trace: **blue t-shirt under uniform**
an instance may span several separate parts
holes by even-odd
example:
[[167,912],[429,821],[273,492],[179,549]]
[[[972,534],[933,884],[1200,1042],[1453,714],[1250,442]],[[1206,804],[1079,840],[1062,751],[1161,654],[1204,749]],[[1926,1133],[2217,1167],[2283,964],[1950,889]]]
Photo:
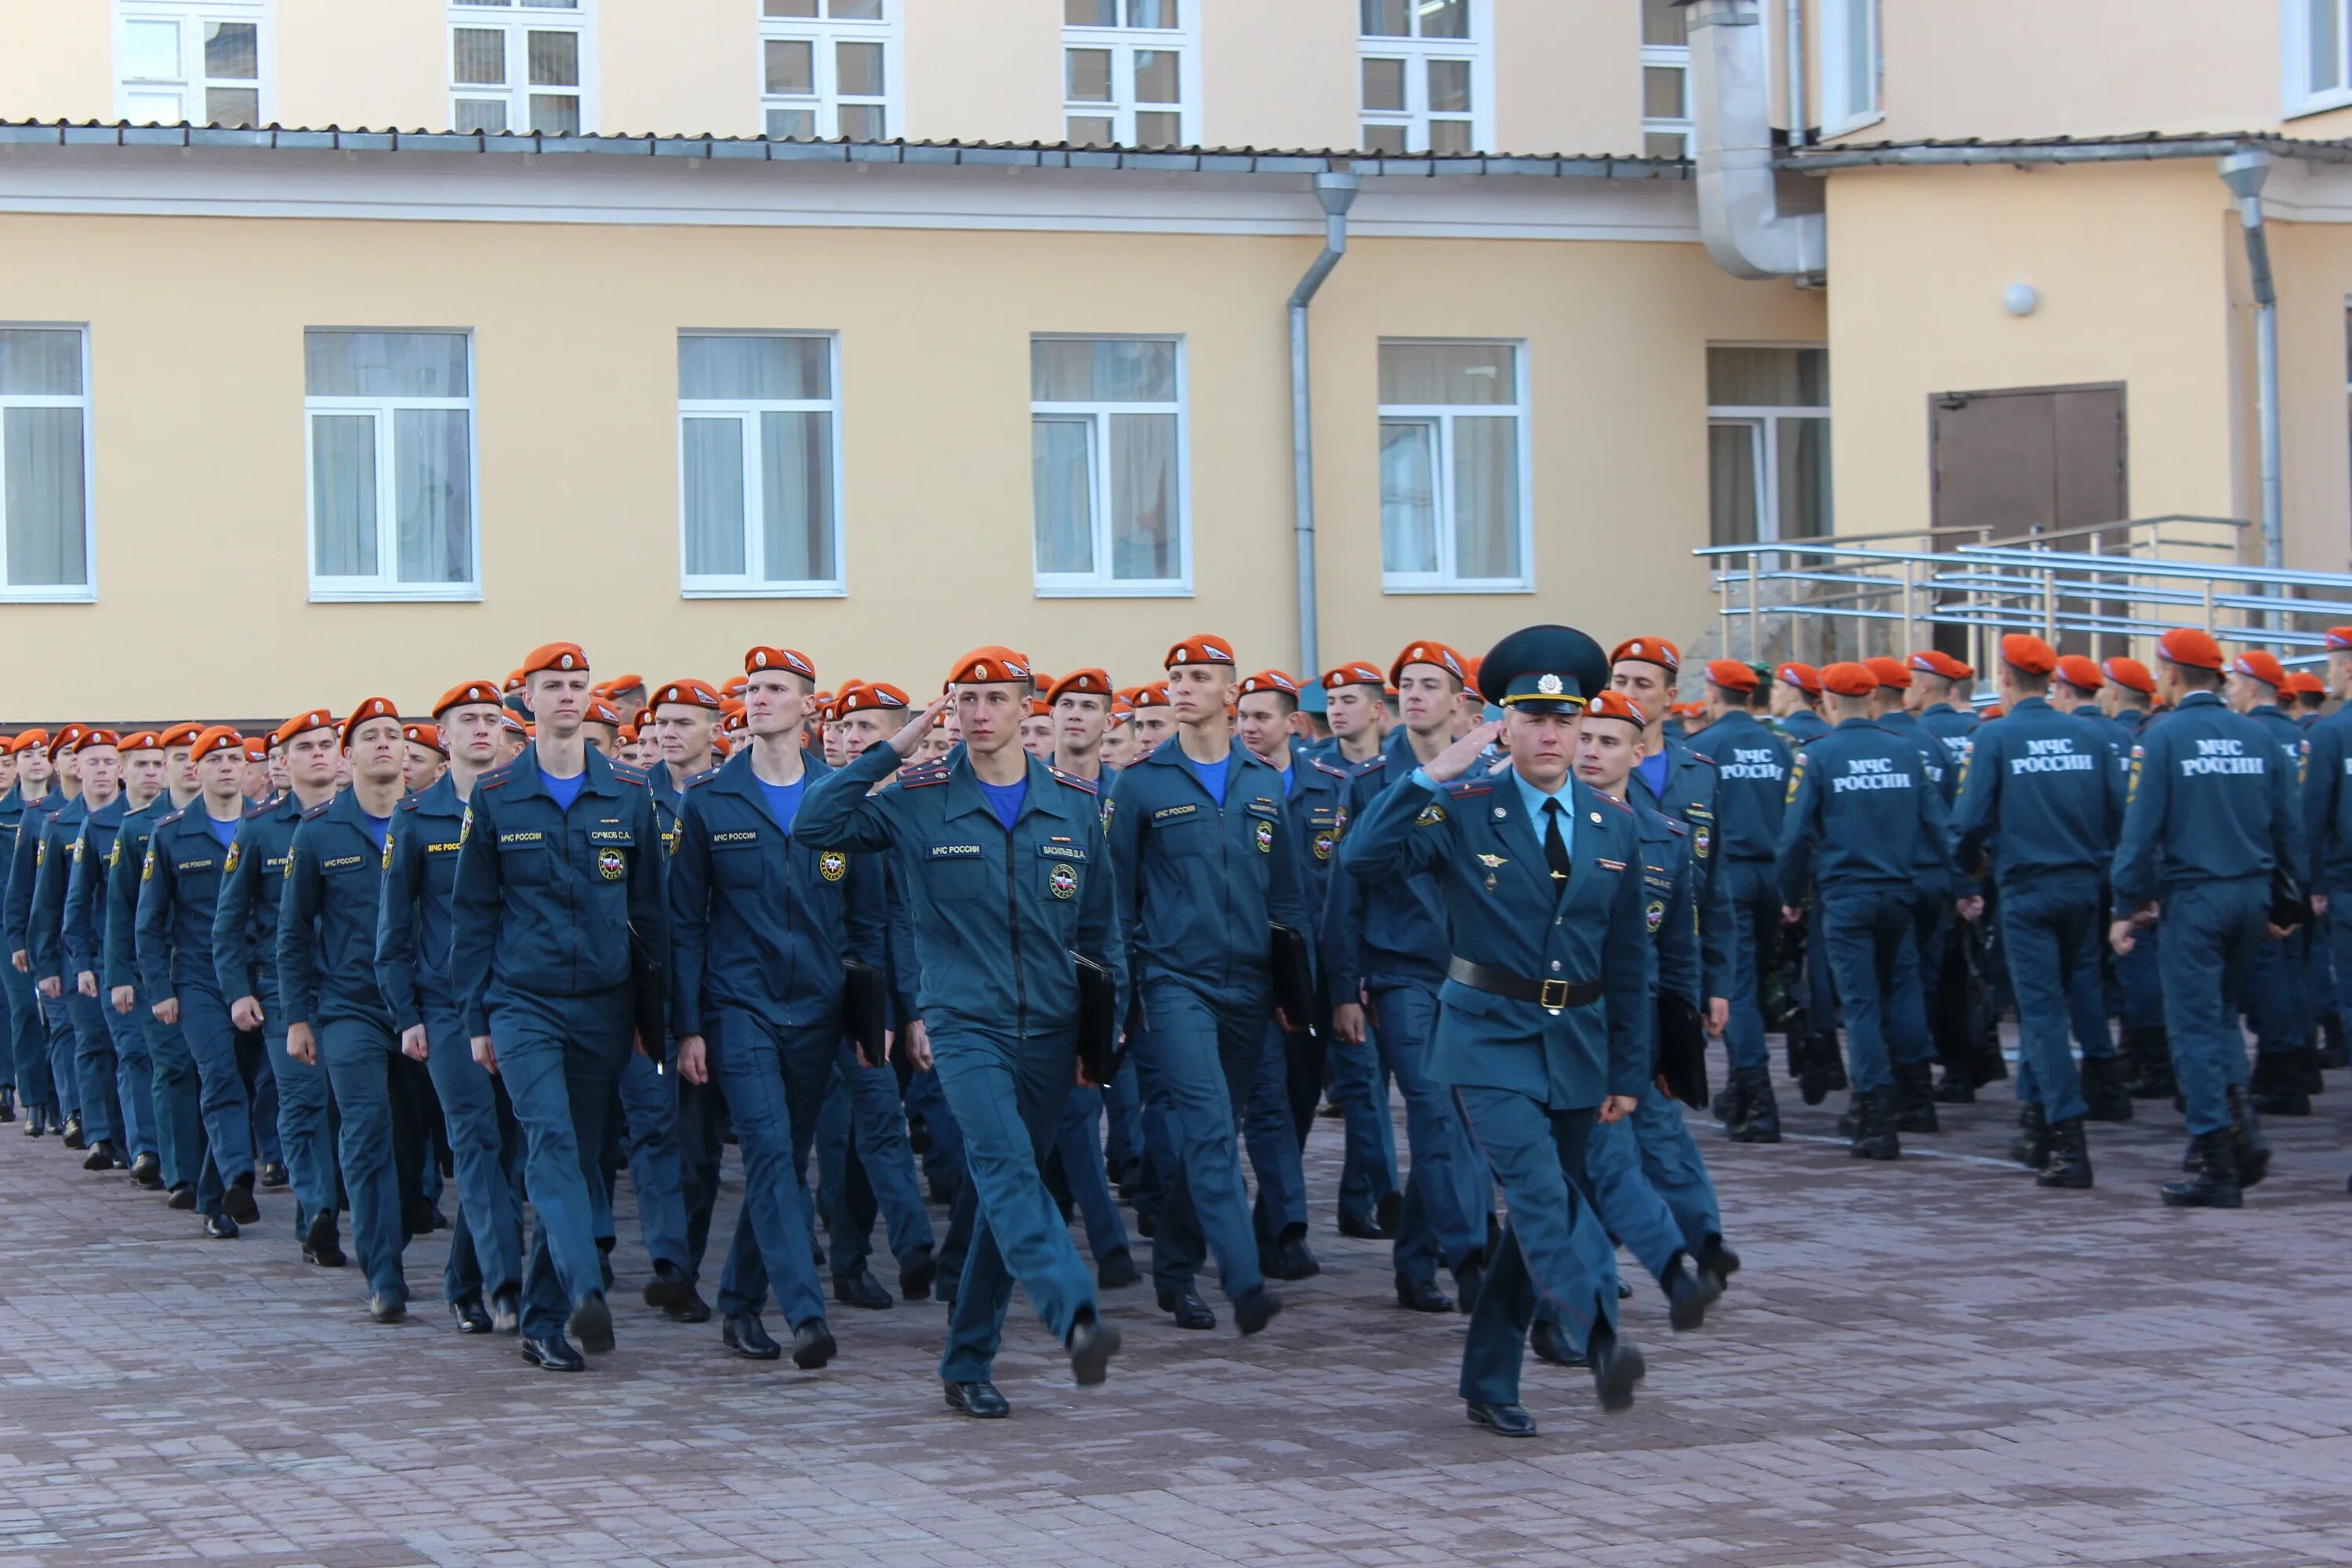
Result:
[[1663,749],[1656,754],[1643,758],[1638,764],[1638,771],[1654,800],[1663,800],[1670,760],[1669,754]]
[[582,773],[567,776],[555,775],[542,772],[541,781],[550,797],[554,800],[560,810],[567,813],[580,794],[584,784],[584,769]]
[[362,810],[361,814],[370,838],[380,852],[383,848],[391,820],[390,816],[377,816]]
[[772,816],[779,827],[789,835],[805,788],[806,777],[804,773],[802,777],[789,784],[770,784],[763,780],[758,781],[764,795]]
[[1205,763],[1185,756],[1184,760],[1203,787],[1221,806],[1224,799],[1231,758],[1230,754],[1213,763]]
[[211,817],[207,813],[206,823],[212,834],[224,849],[228,847],[241,822],[241,817],[233,817],[225,821]]
[[1028,779],[1025,775],[1012,784],[997,785],[982,782],[980,785],[1003,826],[1009,832],[1014,825],[1026,796]]

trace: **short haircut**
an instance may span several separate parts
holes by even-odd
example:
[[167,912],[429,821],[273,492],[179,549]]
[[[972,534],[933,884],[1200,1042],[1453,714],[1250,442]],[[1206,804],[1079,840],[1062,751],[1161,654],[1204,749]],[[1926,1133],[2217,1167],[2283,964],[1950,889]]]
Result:
[[1297,695],[1274,687],[1269,687],[1245,695],[1250,697],[1265,696],[1275,699],[1279,711],[1285,718],[1298,711],[1298,702]]
[[2052,677],[2046,673],[2039,674],[2026,672],[2012,665],[2008,667],[2011,679],[2018,690],[2028,695],[2046,694],[2052,687]]
[[2174,668],[2179,673],[2184,684],[2192,689],[2220,689],[2224,684],[2223,671],[2190,665],[2175,664]]

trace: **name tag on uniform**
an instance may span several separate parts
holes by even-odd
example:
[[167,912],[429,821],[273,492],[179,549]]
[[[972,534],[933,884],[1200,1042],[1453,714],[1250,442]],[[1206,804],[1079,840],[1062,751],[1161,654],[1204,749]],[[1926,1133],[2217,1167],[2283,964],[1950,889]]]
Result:
[[1280,810],[1270,802],[1260,799],[1246,805],[1244,809],[1248,814],[1270,819],[1278,819]]
[[536,830],[503,832],[499,836],[499,843],[501,847],[509,847],[535,845],[542,842],[545,835]]
[[714,850],[737,849],[756,846],[760,837],[758,830],[741,830],[712,834],[709,846]]
[[452,840],[445,843],[428,843],[425,847],[425,852],[429,856],[437,856],[456,853],[461,847],[460,841]]
[[1064,844],[1045,843],[1038,846],[1038,851],[1041,857],[1082,862],[1087,858],[1085,849]]
[[1196,804],[1186,804],[1155,810],[1150,818],[1155,823],[1164,820],[1184,817],[1195,814],[1199,808]]
[[328,858],[320,862],[321,872],[330,872],[355,868],[364,864],[366,858],[359,855]]
[[935,844],[928,847],[927,858],[933,860],[977,858],[982,854],[982,845],[973,844]]
[[634,846],[634,834],[626,829],[613,830],[593,829],[587,835],[588,841],[593,844],[607,844],[629,847]]
[[184,860],[177,863],[176,869],[180,874],[212,869],[215,864],[214,860],[207,858],[199,860]]

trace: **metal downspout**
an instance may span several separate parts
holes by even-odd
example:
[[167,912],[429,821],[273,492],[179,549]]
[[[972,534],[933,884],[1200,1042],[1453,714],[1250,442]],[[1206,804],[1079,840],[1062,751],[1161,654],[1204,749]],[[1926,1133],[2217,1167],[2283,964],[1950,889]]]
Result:
[[1298,679],[1303,689],[1312,687],[1319,671],[1307,309],[1319,288],[1346,251],[1346,215],[1359,192],[1360,179],[1351,173],[1325,173],[1313,176],[1314,192],[1327,216],[1326,243],[1289,296],[1288,310],[1294,481],[1294,525],[1297,557],[1299,643]]
[[1787,144],[1791,151],[1807,144],[1803,9],[1801,0],[1784,0]]
[[2270,153],[2244,148],[2221,160],[2218,172],[2237,200],[2245,239],[2251,284],[2257,306],[2257,382],[2260,450],[2261,523],[2264,566],[2283,567],[2282,460],[2276,295],[2260,195],[2273,162]]
[[1783,213],[1779,207],[1764,30],[1755,0],[1700,0],[1688,14],[1699,234],[1709,254],[1722,268],[1735,277],[1754,279],[1814,276],[1826,268],[1826,222],[1824,215]]

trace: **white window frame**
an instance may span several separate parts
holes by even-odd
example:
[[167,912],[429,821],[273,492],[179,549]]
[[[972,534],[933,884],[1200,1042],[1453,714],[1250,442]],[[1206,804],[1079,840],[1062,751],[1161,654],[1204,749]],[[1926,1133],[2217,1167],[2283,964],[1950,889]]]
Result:
[[5,580],[6,501],[5,479],[5,453],[0,453],[0,603],[94,603],[98,596],[95,541],[94,426],[92,418],[90,332],[87,322],[0,321],[0,326],[12,330],[72,331],[79,338],[80,394],[0,394],[0,411],[18,407],[79,407],[82,422],[83,583],[79,584],[12,584]]
[[[479,469],[480,444],[476,396],[478,379],[473,331],[450,327],[318,325],[303,329],[310,331],[460,335],[466,342],[467,395],[464,397],[317,395],[304,392],[304,475],[306,564],[310,603],[404,602],[480,602],[480,545],[483,524]],[[396,468],[394,462],[394,412],[402,409],[463,409],[467,416],[469,506],[468,577],[462,583],[407,583],[398,577]],[[317,556],[317,482],[314,445],[315,416],[321,415],[371,414],[375,419],[376,460],[377,574],[371,577],[320,574]]]
[[1640,68],[1644,73],[1653,68],[1678,70],[1682,78],[1684,115],[1676,119],[1662,119],[1644,114],[1642,122],[1644,155],[1648,155],[1646,138],[1652,134],[1681,136],[1683,142],[1683,158],[1694,157],[1695,120],[1692,114],[1691,80],[1691,50],[1687,45],[1643,45],[1640,51]]
[[[689,599],[777,598],[837,598],[846,596],[845,502],[843,495],[844,445],[839,335],[836,331],[803,330],[713,330],[681,328],[677,337],[786,338],[825,342],[830,396],[823,399],[687,398],[681,391],[677,403],[678,537],[681,596]],[[765,578],[761,415],[769,412],[824,412],[830,415],[828,494],[831,501],[831,550],[835,574],[831,579],[771,581]],[[688,570],[687,531],[688,482],[686,428],[688,418],[735,418],[743,426],[745,570],[741,574],[694,574]]]
[[2310,85],[2313,42],[2310,36],[2308,0],[2280,0],[2282,48],[2282,117],[2292,119],[2352,105],[2352,0],[2333,0],[2336,32],[2336,86],[2315,89]]
[[[1139,50],[1173,50],[1179,57],[1179,146],[1202,146],[1199,42],[1200,9],[1206,0],[1183,0],[1179,28],[1164,29],[1119,26],[1063,26],[1057,68],[1064,89],[1064,137],[1067,139],[1067,122],[1072,117],[1109,115],[1113,121],[1113,145],[1126,149],[1136,146],[1133,54]],[[1088,103],[1069,100],[1067,56],[1074,48],[1108,49],[1112,53],[1110,104]],[[1165,106],[1154,104],[1150,110],[1161,112]]]
[[[1034,594],[1038,598],[1186,597],[1193,595],[1192,484],[1190,459],[1188,340],[1182,333],[1042,332],[1031,334],[1030,343],[1053,341],[1094,342],[1109,341],[1169,342],[1174,350],[1175,400],[1172,404],[1127,401],[1049,401],[1031,397],[1031,424],[1039,416],[1089,416],[1088,458],[1096,571],[1090,574],[1046,573],[1037,566],[1034,484],[1030,516]],[[1112,576],[1112,481],[1108,455],[1108,421],[1110,415],[1168,414],[1175,415],[1178,576],[1160,579],[1123,579]]]
[[[1847,0],[1822,0],[1818,12],[1822,41],[1820,69],[1821,135],[1824,138],[1837,136],[1884,121],[1883,0],[1865,0],[1865,37],[1853,38],[1847,24]],[[1855,48],[1866,49],[1871,65],[1871,95],[1868,103],[1857,105],[1844,100],[1848,61]]]
[[[1468,116],[1472,146],[1469,156],[1496,151],[1492,0],[1469,0],[1469,38],[1451,38],[1358,35],[1359,127],[1369,121],[1406,128],[1408,153],[1429,153],[1431,113],[1427,106],[1427,65],[1431,58],[1466,58],[1470,61],[1473,109]],[[1405,110],[1374,110],[1362,104],[1362,68],[1366,58],[1402,58],[1407,62]],[[1444,117],[1451,121],[1463,117],[1449,111]]]
[[[205,22],[250,23],[257,28],[257,77],[250,84],[257,92],[256,128],[274,123],[275,19],[270,0],[114,0],[112,30],[116,113],[125,122],[147,123],[132,101],[132,93],[145,87],[169,87],[180,95],[184,110],[179,121],[201,126],[211,122],[202,115],[204,95],[215,82],[204,71],[202,26]],[[173,82],[128,79],[130,24],[144,21],[173,21],[180,25],[183,73]],[[249,85],[232,79],[219,79],[224,88]],[[189,104],[191,95],[201,101]]]
[[[1513,401],[1501,404],[1379,404],[1376,413],[1375,452],[1379,425],[1391,421],[1423,421],[1438,426],[1433,469],[1437,490],[1438,570],[1432,573],[1390,572],[1382,563],[1382,592],[1387,595],[1474,595],[1533,593],[1535,589],[1529,347],[1526,340],[1505,338],[1381,337],[1375,350],[1390,347],[1481,345],[1511,349],[1516,380]],[[1517,537],[1521,573],[1517,578],[1462,578],[1454,569],[1457,557],[1454,463],[1454,425],[1461,418],[1515,416],[1517,422]]]
[[[834,45],[839,42],[871,42],[882,45],[885,92],[878,100],[860,95],[852,100],[860,105],[878,101],[885,114],[884,141],[904,136],[903,79],[904,59],[902,0],[883,0],[881,20],[768,16],[760,5],[757,48],[754,57],[754,82],[762,135],[767,135],[767,113],[772,109],[812,108],[816,119],[815,139],[829,140],[840,138],[838,111],[843,103],[836,83],[836,62]],[[814,95],[806,100],[769,93],[766,84],[766,45],[771,41],[808,41],[812,47]]]
[[[449,0],[443,40],[448,121],[453,129],[457,122],[457,105],[459,99],[504,99],[508,107],[507,134],[530,134],[528,33],[569,31],[578,34],[580,135],[597,132],[596,0],[580,0],[576,9],[530,5],[524,0],[500,5],[485,0]],[[502,31],[506,38],[505,82],[501,85],[466,84],[457,81],[456,33],[459,27]]]
[[[1750,458],[1758,486],[1757,544],[1768,544],[1807,536],[1782,533],[1779,425],[1785,420],[1817,420],[1829,426],[1832,420],[1832,405],[1708,405],[1708,426],[1746,427],[1749,432]],[[1708,350],[1749,348],[1826,352],[1826,343],[1790,342],[1709,342]],[[1768,558],[1768,564],[1776,570],[1780,556]],[[1833,510],[1830,526],[1836,527]]]

